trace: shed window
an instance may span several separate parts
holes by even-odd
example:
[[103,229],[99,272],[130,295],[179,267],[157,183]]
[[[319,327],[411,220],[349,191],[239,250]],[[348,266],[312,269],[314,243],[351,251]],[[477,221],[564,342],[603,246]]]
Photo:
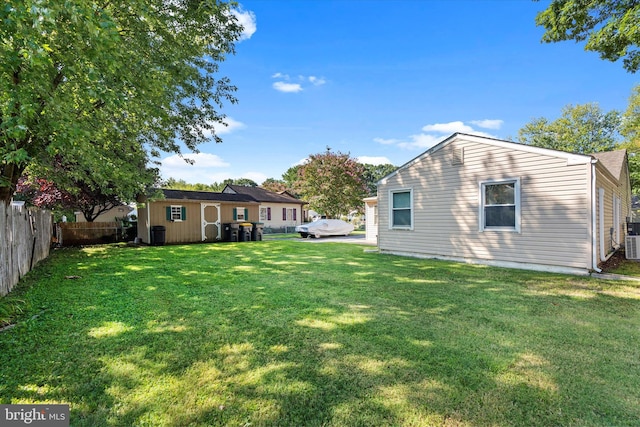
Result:
[[248,215],[248,208],[238,207],[237,208],[233,208],[233,219],[236,221],[247,221],[249,220]]
[[518,178],[513,180],[497,181],[486,181],[480,183],[480,231],[489,230],[493,230],[520,231],[520,182]]
[[186,209],[184,206],[176,205],[166,206],[166,219],[170,221],[182,221],[186,220]]
[[391,228],[398,229],[413,229],[413,212],[412,207],[413,203],[412,196],[412,190],[408,189],[404,189],[402,190],[394,190],[390,191],[390,198],[391,202],[390,206],[391,210],[390,215],[391,219],[390,224]]

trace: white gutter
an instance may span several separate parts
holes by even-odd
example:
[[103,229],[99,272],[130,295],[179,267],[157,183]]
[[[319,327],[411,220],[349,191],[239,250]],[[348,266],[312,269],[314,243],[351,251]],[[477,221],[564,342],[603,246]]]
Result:
[[597,239],[596,221],[597,217],[596,179],[596,166],[597,160],[593,159],[591,162],[591,193],[592,209],[591,216],[592,220],[591,222],[592,228],[591,232],[592,236],[592,269],[599,273],[603,271],[598,268],[597,249],[596,249],[598,244]]

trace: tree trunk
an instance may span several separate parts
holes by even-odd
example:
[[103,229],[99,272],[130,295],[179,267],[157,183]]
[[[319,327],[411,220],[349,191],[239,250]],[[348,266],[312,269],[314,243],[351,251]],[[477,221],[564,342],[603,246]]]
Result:
[[0,201],[7,205],[11,202],[14,193],[19,179],[21,175],[24,170],[24,167],[20,167],[14,164],[10,164],[5,165],[1,170],[0,181]]

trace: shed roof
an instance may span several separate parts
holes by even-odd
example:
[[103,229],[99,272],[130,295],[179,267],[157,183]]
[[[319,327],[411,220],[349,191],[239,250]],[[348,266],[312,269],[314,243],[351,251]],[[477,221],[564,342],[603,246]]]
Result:
[[253,203],[257,202],[249,196],[241,194],[221,193],[217,192],[197,191],[166,189],[161,189],[164,195],[165,199],[176,200],[186,200],[209,201],[232,202]]
[[235,185],[228,184],[223,191],[223,193],[230,194],[240,194],[248,196],[259,202],[293,203],[300,204],[305,204],[305,202],[292,196],[288,192],[278,193],[272,192],[260,187],[256,187]]

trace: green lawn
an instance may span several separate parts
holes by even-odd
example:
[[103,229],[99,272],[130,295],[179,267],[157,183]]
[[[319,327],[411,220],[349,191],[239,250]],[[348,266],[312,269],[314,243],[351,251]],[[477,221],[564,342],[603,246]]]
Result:
[[640,423],[640,284],[396,257],[367,252],[359,245],[277,240],[273,241],[134,248],[116,246],[55,250],[49,260],[34,269],[8,301],[22,311],[15,327],[0,333],[0,403],[68,403],[71,407],[71,425],[76,426],[520,426],[631,426]]

